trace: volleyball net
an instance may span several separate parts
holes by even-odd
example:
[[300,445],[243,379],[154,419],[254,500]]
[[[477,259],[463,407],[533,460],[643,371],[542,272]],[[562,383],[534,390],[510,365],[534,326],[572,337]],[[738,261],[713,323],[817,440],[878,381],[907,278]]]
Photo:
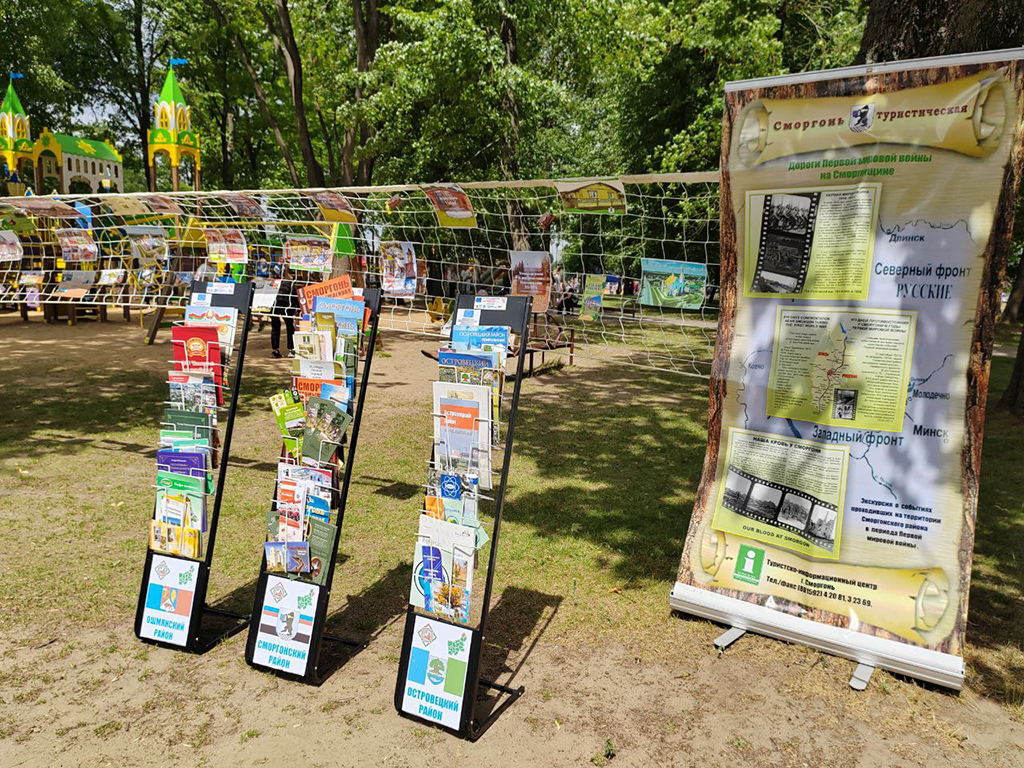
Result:
[[318,189],[16,197],[0,199],[0,306],[42,307],[48,319],[59,315],[64,304],[78,311],[99,307],[123,307],[172,317],[187,304],[192,280],[254,281],[256,317],[284,316],[296,312],[287,297],[296,287],[348,273],[357,287],[379,287],[383,293],[381,328],[436,336],[442,333],[457,294],[533,294],[535,312],[530,332],[531,349],[705,377],[709,374],[718,316],[718,177],[716,173],[627,176],[612,179],[548,180]]

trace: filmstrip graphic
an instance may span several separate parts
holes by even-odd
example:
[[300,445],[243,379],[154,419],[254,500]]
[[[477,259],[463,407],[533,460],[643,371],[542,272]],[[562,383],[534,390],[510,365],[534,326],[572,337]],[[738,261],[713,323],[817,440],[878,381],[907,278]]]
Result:
[[808,193],[780,193],[768,194],[764,196],[760,238],[757,262],[751,286],[752,291],[758,293],[800,293],[803,289],[808,270],[820,195],[820,191]]
[[838,512],[837,507],[796,489],[767,481],[730,465],[723,495],[723,506],[741,515],[791,532],[830,552],[834,551]]
[[833,419],[840,419],[852,421],[856,419],[857,407],[859,391],[855,389],[835,389],[833,393]]

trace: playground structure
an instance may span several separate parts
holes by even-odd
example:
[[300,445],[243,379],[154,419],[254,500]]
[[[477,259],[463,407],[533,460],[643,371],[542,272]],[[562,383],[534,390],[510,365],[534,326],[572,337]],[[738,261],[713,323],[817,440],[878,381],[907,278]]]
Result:
[[172,191],[180,190],[180,172],[183,159],[190,158],[192,162],[193,190],[201,189],[200,135],[192,130],[190,108],[185,102],[172,65],[168,70],[163,87],[154,108],[156,127],[149,131],[147,157],[150,191],[156,192],[156,157],[161,154],[167,155],[170,165]]
[[8,195],[22,195],[26,193],[30,181],[35,194],[85,194],[97,192],[123,191],[123,158],[112,144],[61,133],[55,133],[45,128],[36,140],[32,140],[30,119],[23,107],[10,79],[0,110],[0,162],[6,169],[0,176]]

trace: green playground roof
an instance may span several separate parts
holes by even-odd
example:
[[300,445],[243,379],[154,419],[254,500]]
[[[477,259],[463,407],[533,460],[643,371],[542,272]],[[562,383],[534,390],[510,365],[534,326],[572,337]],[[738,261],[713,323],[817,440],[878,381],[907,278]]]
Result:
[[122,159],[110,145],[104,142],[58,133],[45,132],[36,140],[43,144],[44,148],[48,148],[50,136],[57,141],[62,153],[88,158],[116,163],[121,163]]
[[166,78],[159,97],[159,102],[171,102],[177,104],[185,104],[184,98],[176,79],[173,66],[169,66]]
[[11,112],[18,115],[27,116],[15,91],[13,85],[13,81],[9,81],[8,87],[2,105],[0,105],[0,112]]

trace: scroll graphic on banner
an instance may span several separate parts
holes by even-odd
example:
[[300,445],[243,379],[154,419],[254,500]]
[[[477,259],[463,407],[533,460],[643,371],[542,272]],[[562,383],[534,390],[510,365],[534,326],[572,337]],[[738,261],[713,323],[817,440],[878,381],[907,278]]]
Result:
[[734,160],[739,168],[749,168],[772,160],[843,147],[889,144],[948,150],[972,157],[987,157],[999,150],[1007,134],[1011,132],[1017,96],[1005,69],[997,64],[967,77],[957,77],[938,84],[896,89],[887,92],[869,93],[853,96],[831,96],[815,99],[759,98],[744,106],[738,122],[739,132]]
[[1024,50],[905,62],[727,85],[722,167],[722,303],[712,386],[706,460],[670,606],[955,688],[961,686],[978,476],[984,396],[967,388],[987,386],[987,358],[992,352],[977,328],[994,319],[1022,161],[1019,148]]

